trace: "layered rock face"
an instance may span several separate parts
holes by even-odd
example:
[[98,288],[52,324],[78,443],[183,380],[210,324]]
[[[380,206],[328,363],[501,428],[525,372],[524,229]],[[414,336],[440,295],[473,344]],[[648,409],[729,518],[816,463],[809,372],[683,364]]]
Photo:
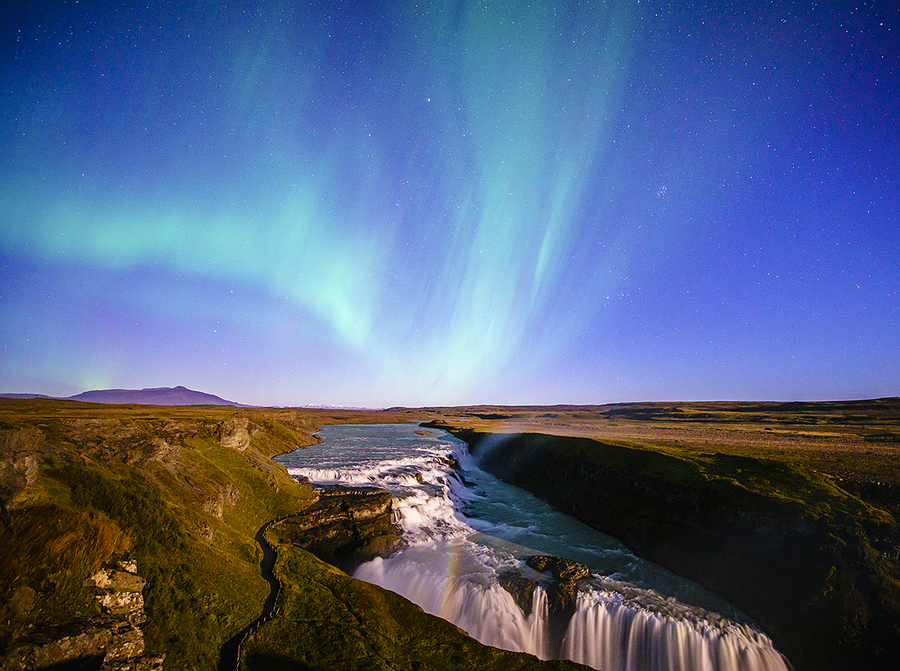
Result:
[[400,531],[394,523],[391,507],[392,497],[389,492],[375,488],[351,488],[339,486],[328,486],[317,489],[318,500],[301,513],[284,519],[279,525],[289,536],[293,545],[310,552],[324,561],[348,570],[377,556],[386,557],[400,546]]
[[139,625],[145,622],[143,591],[145,580],[137,574],[137,563],[133,560],[119,562],[114,566],[101,569],[91,576],[87,584],[96,590],[95,597],[101,606],[102,616],[73,632],[43,632],[32,636],[31,640],[21,643],[7,653],[0,665],[2,671],[19,671],[65,665],[65,668],[106,671],[163,671],[163,657],[144,656],[144,638]]

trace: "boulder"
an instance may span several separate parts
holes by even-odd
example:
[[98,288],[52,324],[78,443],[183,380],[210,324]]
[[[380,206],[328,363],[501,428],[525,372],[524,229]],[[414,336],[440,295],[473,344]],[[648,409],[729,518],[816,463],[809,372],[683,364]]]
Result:
[[563,558],[545,555],[536,555],[526,559],[526,565],[536,570],[544,572],[549,570],[557,581],[568,582],[573,582],[590,576],[590,569],[584,564]]

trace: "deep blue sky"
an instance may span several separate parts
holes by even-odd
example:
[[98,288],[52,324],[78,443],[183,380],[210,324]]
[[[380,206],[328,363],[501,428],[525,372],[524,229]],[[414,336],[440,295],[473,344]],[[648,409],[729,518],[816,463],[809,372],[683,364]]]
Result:
[[900,16],[896,3],[718,2],[326,2],[128,3],[80,1],[3,3],[0,84],[0,390],[66,395],[91,388],[185,385],[246,403],[362,405],[496,403],[597,403],[634,400],[866,398],[900,394]]

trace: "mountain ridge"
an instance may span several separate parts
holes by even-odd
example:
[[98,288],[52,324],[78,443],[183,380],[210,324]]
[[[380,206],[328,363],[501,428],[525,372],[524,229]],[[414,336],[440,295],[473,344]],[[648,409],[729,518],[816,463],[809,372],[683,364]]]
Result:
[[189,389],[180,385],[175,387],[161,387],[137,389],[112,389],[90,390],[66,397],[54,397],[41,394],[13,393],[2,393],[0,397],[20,399],[42,399],[69,400],[105,404],[177,405],[213,405],[243,407],[252,407],[247,405],[224,399],[216,395]]

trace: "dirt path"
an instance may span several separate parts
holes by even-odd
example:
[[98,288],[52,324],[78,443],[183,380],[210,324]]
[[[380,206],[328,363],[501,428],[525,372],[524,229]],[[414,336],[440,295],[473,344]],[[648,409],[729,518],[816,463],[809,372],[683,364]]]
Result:
[[272,616],[281,586],[273,571],[277,554],[265,538],[265,533],[270,527],[286,518],[280,518],[269,522],[262,526],[255,535],[255,539],[262,550],[263,554],[260,564],[261,575],[269,584],[270,590],[262,608],[261,614],[245,628],[223,644],[220,655],[219,671],[234,671],[238,668],[240,653],[240,647],[249,634]]

